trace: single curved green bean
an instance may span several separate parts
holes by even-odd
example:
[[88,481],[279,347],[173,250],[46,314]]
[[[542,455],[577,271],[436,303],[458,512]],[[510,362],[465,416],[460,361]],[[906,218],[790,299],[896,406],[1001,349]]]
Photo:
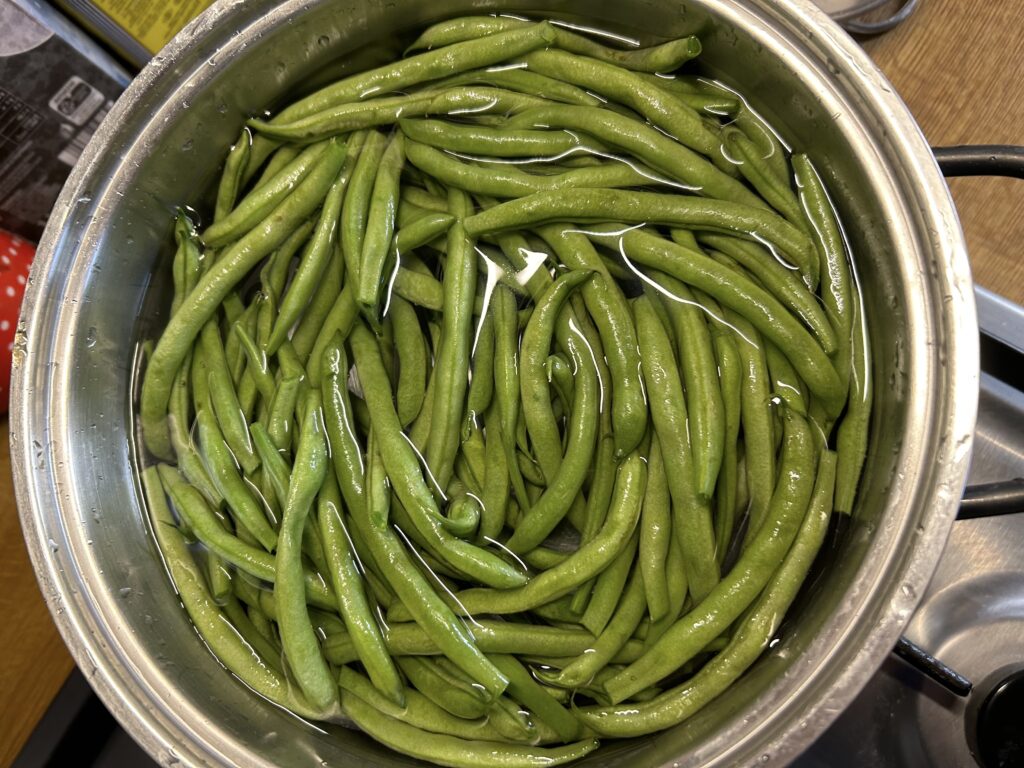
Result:
[[139,415],[147,446],[156,458],[171,458],[171,447],[165,416],[174,376],[203,326],[212,317],[223,300],[260,260],[283,243],[287,238],[321,203],[344,160],[344,147],[331,141],[319,161],[306,178],[262,222],[223,252],[201,279],[166,327],[149,361],[140,393]]
[[476,325],[471,353],[471,377],[466,397],[466,417],[467,423],[462,435],[465,440],[469,428],[479,424],[490,405],[494,392],[494,375],[495,337],[493,311],[485,311]]
[[850,348],[856,309],[853,284],[848,263],[844,237],[841,233],[834,209],[819,175],[807,156],[802,154],[793,156],[793,169],[803,211],[812,230],[820,253],[822,282],[821,290],[822,304],[839,341],[834,360],[841,377],[846,380],[850,365]]
[[[812,242],[801,232],[772,212],[731,201],[610,189],[569,189],[556,192],[541,192],[507,202],[473,215],[466,220],[466,230],[472,237],[508,229],[519,228],[560,220],[570,220],[590,222],[616,220],[628,223],[658,224],[733,233],[769,242],[794,259],[801,268],[817,258]],[[632,229],[622,236],[628,241],[639,231]]]
[[459,154],[506,158],[550,158],[584,150],[585,145],[578,136],[566,130],[516,130],[450,122],[433,119],[403,119],[397,121],[401,130],[409,139],[420,144]]
[[400,424],[404,427],[408,427],[420,412],[424,400],[427,375],[427,349],[419,319],[414,308],[400,296],[391,296],[388,316],[392,323],[399,369],[396,391],[396,408]]
[[871,356],[862,303],[859,294],[854,293],[853,334],[850,394],[846,414],[838,430],[837,441],[838,463],[835,498],[835,507],[837,511],[848,514],[852,512],[857,489],[867,452],[874,388],[871,376]]
[[248,164],[252,138],[249,130],[243,129],[242,133],[229,152],[227,157],[219,184],[215,202],[213,220],[218,221],[222,219],[234,208],[243,175]]
[[430,87],[440,89],[471,84],[483,84],[531,95],[552,101],[585,106],[598,106],[602,104],[602,100],[582,89],[558,79],[533,72],[524,67],[511,67],[468,71],[430,84]]
[[718,585],[685,616],[675,623],[643,656],[605,684],[605,689],[614,704],[664,678],[690,660],[720,634],[749,607],[768,582],[789,549],[806,514],[814,486],[817,464],[814,452],[814,440],[807,422],[796,413],[787,410],[783,412],[784,432],[780,477],[766,524],[761,527],[736,564]]
[[795,540],[761,595],[725,648],[689,680],[645,703],[631,703],[609,707],[585,707],[576,711],[583,722],[601,735],[618,738],[637,736],[670,727],[688,718],[734,683],[751,664],[765,652],[805,579],[825,537],[832,508],[832,485],[835,478],[835,455],[825,451],[821,457],[809,507]]
[[445,234],[454,221],[454,217],[446,213],[434,212],[427,212],[414,222],[396,231],[392,245],[392,249],[396,258],[401,262],[403,255],[433,241],[437,238]]
[[448,231],[448,250],[444,280],[444,293],[441,341],[434,362],[437,372],[431,421],[431,429],[426,446],[425,456],[429,469],[443,488],[452,475],[461,430],[467,388],[473,329],[472,314],[477,278],[477,259],[473,242],[464,228],[465,217],[471,212],[471,202],[465,194],[457,190],[449,190],[449,210],[458,219]]
[[656,622],[668,613],[670,606],[666,570],[669,550],[672,538],[671,499],[659,440],[652,440],[648,464],[648,480],[641,515],[641,520],[637,569],[642,578],[644,593],[650,619]]
[[399,196],[399,182],[405,155],[405,140],[402,132],[395,132],[380,159],[370,198],[357,279],[356,298],[364,315],[371,324],[377,325],[380,321],[380,299],[381,285],[386,276],[387,263],[392,247]]
[[227,215],[214,221],[203,233],[202,239],[207,248],[219,248],[240,238],[255,227],[286,199],[320,162],[327,148],[328,142],[319,142],[308,147],[271,179],[248,195]]
[[749,497],[746,541],[751,541],[767,516],[777,477],[775,455],[776,438],[773,417],[773,405],[764,341],[754,328],[741,316],[723,307],[724,319],[734,330],[734,339],[742,366],[741,381],[741,421],[745,454],[744,466]]
[[409,141],[406,150],[409,162],[447,185],[475,194],[502,198],[519,197],[538,192],[577,188],[606,188],[646,186],[673,183],[657,173],[638,163],[612,161],[592,167],[573,168],[554,174],[540,174],[530,173],[504,163],[468,162],[415,141]]

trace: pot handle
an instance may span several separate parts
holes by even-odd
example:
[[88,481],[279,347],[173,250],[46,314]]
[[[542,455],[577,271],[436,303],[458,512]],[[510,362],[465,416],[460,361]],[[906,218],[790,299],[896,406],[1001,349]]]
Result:
[[1024,147],[1008,145],[976,145],[968,146],[933,147],[932,151],[945,177],[981,176],[1000,176],[1024,179]]

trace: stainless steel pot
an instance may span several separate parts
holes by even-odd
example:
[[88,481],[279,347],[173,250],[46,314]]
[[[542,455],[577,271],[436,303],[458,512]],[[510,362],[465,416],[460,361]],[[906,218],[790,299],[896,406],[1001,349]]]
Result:
[[[163,765],[398,765],[411,763],[349,730],[310,726],[275,708],[235,683],[202,645],[177,601],[150,535],[134,468],[131,407],[139,342],[158,328],[166,296],[172,209],[205,189],[245,116],[261,111],[340,55],[370,40],[460,13],[522,6],[502,1],[221,0],[159,54],[122,97],[89,145],[61,196],[35,260],[16,346],[11,430],[15,480],[25,533],[42,588],[64,638],[87,678],[127,730]],[[863,493],[854,517],[787,620],[781,640],[730,690],[688,723],[655,737],[605,746],[585,761],[589,765],[667,766],[784,763],[801,752],[854,696],[892,647],[915,607],[945,543],[968,466],[977,401],[977,331],[966,252],[950,197],[922,135],[897,95],[861,50],[820,12],[802,0],[597,0],[537,0],[529,5],[537,14],[576,13],[593,24],[658,36],[700,33],[709,69],[736,85],[822,169],[847,227],[866,301],[877,386],[873,436]]]

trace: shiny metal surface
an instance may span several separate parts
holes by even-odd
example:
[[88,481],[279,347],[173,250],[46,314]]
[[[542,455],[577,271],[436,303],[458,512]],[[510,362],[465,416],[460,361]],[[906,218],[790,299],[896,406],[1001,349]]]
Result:
[[[36,257],[15,350],[11,452],[26,538],[46,599],[78,664],[115,715],[159,763],[195,766],[346,765],[385,766],[413,764],[349,730],[304,724],[235,684],[197,640],[158,560],[134,475],[131,412],[137,344],[160,326],[166,306],[172,210],[182,202],[197,205],[244,118],[283,98],[312,73],[358,45],[461,11],[517,7],[511,2],[222,0],[189,26],[143,71],[100,128],[64,190]],[[740,87],[794,145],[809,152],[828,182],[854,248],[869,315],[878,390],[864,492],[853,521],[795,607],[776,644],[737,685],[687,724],[651,738],[604,746],[580,765],[664,766],[781,764],[799,754],[845,707],[886,656],[923,594],[946,540],[967,470],[977,399],[977,328],[963,240],[949,194],[916,124],[878,70],[843,32],[807,1],[719,0],[598,2],[531,2],[537,13],[567,12],[644,37],[700,32],[709,70]]]
[[[975,714],[994,684],[1012,671],[1024,669],[1024,566],[1020,557],[1024,547],[1024,512],[1016,514],[957,522],[933,579],[905,634],[968,678],[975,686],[968,699],[956,698],[894,658],[887,661],[854,702],[798,762],[798,768],[834,768],[871,765],[880,768],[978,767],[970,749]],[[969,483],[976,484],[1024,476],[1024,393],[983,372],[978,424]],[[997,337],[1024,357],[1024,309],[979,288],[979,318],[984,333]]]

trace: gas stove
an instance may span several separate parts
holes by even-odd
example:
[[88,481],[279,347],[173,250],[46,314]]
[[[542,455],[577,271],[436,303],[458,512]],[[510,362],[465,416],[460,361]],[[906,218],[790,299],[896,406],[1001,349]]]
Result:
[[913,664],[891,655],[853,703],[797,762],[793,768],[840,768],[853,765],[880,768],[1015,768],[1024,765],[1024,501],[1024,350],[1024,309],[982,288],[977,288],[982,370],[978,421],[967,494],[937,571],[905,633]]

